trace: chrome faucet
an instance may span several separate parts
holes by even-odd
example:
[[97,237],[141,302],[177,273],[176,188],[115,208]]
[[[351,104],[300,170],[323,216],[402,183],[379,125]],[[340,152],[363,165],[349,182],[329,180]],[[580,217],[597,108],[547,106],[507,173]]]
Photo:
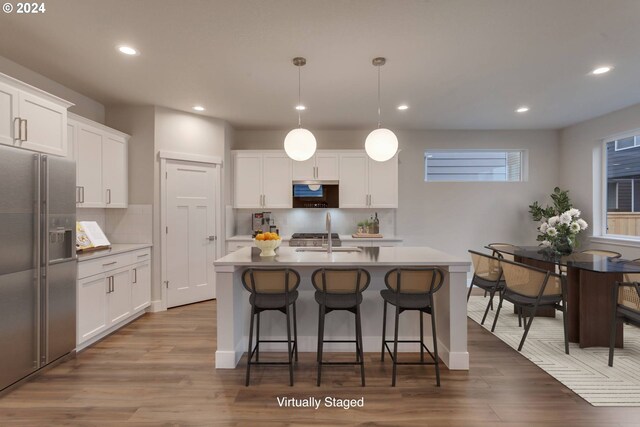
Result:
[[326,217],[326,222],[327,236],[328,242],[327,251],[328,253],[332,253],[332,232],[331,228],[332,228],[330,212],[327,212]]

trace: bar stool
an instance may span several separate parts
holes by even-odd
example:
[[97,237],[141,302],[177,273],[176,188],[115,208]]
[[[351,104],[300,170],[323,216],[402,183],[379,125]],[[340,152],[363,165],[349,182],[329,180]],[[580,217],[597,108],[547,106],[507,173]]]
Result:
[[[397,365],[435,365],[436,377],[436,384],[440,387],[440,378],[434,303],[433,296],[443,285],[445,272],[436,266],[427,268],[399,268],[389,271],[385,277],[385,283],[388,289],[382,290],[381,295],[384,300],[381,359],[384,363],[385,347],[393,362],[392,387],[396,386]],[[398,340],[399,322],[399,317],[401,313],[410,310],[420,312],[420,340]],[[420,362],[398,362],[397,353],[398,343],[420,343]],[[431,315],[431,320],[434,352],[432,354],[424,343],[423,312]],[[395,331],[393,340],[386,340],[386,319],[388,303],[395,306]],[[433,362],[424,362],[424,349],[431,356]],[[389,347],[390,342],[394,343],[393,353]]]
[[[360,268],[346,269],[321,268],[312,273],[312,284],[316,288],[315,299],[319,306],[319,325],[317,359],[318,366],[317,387],[321,384],[322,365],[359,365],[361,370],[361,384],[365,387],[364,358],[361,323],[360,306],[363,300],[362,293],[368,286],[370,282],[370,274],[365,270]],[[324,340],[325,315],[334,310],[348,311],[355,314],[356,340]],[[328,342],[337,343],[355,343],[356,349],[356,362],[323,362],[323,345]]]
[[[297,329],[296,312],[296,301],[298,297],[298,288],[300,281],[300,276],[297,271],[290,269],[279,269],[249,268],[242,273],[242,282],[245,288],[250,292],[251,316],[249,336],[247,368],[246,375],[246,386],[249,386],[251,365],[289,365],[290,386],[293,386],[293,358],[295,353],[295,361],[298,361]],[[260,313],[269,310],[276,310],[286,314],[287,330],[287,340],[260,340]],[[259,345],[266,342],[288,343],[288,362],[259,362]],[[253,348],[254,317],[257,317],[256,338],[256,344]],[[293,310],[293,330],[294,340],[291,339],[291,320],[290,305]],[[252,362],[254,354],[256,360]]]

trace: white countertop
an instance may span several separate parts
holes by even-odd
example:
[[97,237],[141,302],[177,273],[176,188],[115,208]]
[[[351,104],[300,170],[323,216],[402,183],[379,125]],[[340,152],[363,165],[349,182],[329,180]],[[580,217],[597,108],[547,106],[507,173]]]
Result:
[[[340,240],[345,241],[389,241],[402,242],[403,239],[396,237],[392,236],[379,238],[355,238],[348,234],[339,234]],[[253,241],[252,235],[236,235],[228,238],[227,237],[227,241]],[[282,241],[289,241],[291,237],[290,235],[281,235]]]
[[139,244],[112,244],[110,249],[105,249],[99,250],[83,253],[78,253],[77,258],[78,262],[86,261],[103,257],[136,250],[148,248],[152,247],[152,244],[148,243],[143,243]]
[[359,252],[335,252],[331,254],[320,252],[298,252],[296,247],[282,246],[277,249],[276,257],[260,257],[258,248],[246,247],[222,257],[214,262],[214,266],[324,266],[328,265],[337,266],[455,266],[465,267],[469,271],[470,264],[468,260],[427,247],[374,247],[364,248]]

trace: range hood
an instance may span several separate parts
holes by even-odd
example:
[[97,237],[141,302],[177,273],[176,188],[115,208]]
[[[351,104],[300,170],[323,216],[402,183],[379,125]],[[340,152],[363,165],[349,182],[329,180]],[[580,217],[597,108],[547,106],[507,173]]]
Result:
[[292,204],[293,208],[339,208],[339,190],[338,181],[321,181],[313,180],[311,181],[293,181],[293,199]]

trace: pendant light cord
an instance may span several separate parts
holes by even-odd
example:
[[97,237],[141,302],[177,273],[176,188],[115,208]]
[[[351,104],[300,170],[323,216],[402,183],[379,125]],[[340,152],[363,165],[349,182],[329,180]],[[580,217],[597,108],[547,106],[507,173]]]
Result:
[[298,108],[302,105],[301,102],[301,66],[298,66],[299,78],[298,77],[299,82],[298,93],[298,104],[296,108],[298,112],[298,127],[301,128],[301,110]]
[[378,128],[382,127],[381,126],[381,116],[380,97],[380,65],[377,66],[378,70],[378,101]]

